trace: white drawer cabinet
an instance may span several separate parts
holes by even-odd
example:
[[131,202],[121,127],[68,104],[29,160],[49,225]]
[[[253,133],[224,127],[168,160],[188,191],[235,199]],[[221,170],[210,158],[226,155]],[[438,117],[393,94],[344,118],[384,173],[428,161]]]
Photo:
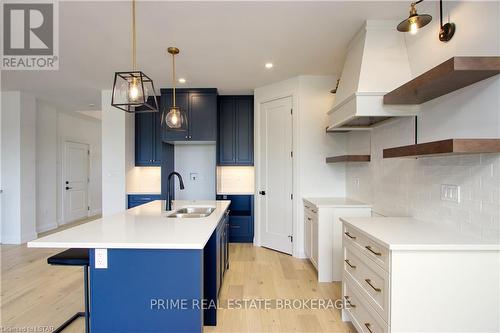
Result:
[[359,332],[500,332],[500,244],[491,242],[483,241],[460,234],[456,230],[407,218],[345,218],[343,222],[343,251],[344,267],[342,285],[343,298],[346,307],[342,312],[343,319],[351,321]]
[[371,216],[371,206],[343,198],[333,198],[327,203],[323,197],[322,201],[318,199],[304,199],[304,253],[318,271],[318,280],[321,282],[342,281],[343,262],[342,245],[342,225],[339,217],[347,217],[351,216],[362,217],[367,217]]

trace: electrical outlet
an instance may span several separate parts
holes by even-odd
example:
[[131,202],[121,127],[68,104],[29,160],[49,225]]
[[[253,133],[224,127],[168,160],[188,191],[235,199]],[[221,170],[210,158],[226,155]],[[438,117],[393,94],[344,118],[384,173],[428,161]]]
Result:
[[95,268],[98,269],[106,269],[108,268],[108,264],[107,249],[95,249]]
[[190,179],[191,181],[195,181],[199,179],[198,173],[190,173]]
[[441,200],[444,201],[448,201],[458,203],[460,202],[460,186],[456,185],[448,184],[442,184],[441,187]]
[[354,178],[354,183],[357,189],[359,189],[360,185],[360,179],[358,178]]

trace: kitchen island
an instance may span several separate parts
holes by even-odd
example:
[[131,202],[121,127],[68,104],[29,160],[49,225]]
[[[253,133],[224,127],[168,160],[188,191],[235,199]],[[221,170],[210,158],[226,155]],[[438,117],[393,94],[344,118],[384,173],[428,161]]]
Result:
[[53,248],[88,248],[90,259],[90,282],[91,306],[90,323],[92,332],[201,332],[204,325],[216,325],[216,301],[224,272],[228,265],[227,236],[227,211],[230,201],[174,201],[174,211],[186,207],[212,207],[216,209],[208,216],[201,218],[169,218],[170,212],[165,212],[165,202],[158,200],[123,212],[43,237],[28,243],[28,247]]

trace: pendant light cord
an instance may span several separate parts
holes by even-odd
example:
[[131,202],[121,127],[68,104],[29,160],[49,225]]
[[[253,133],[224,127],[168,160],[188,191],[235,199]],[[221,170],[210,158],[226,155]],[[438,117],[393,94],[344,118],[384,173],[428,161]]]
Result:
[[173,92],[173,107],[177,106],[176,105],[176,83],[175,76],[176,78],[175,65],[175,54],[172,54],[172,69],[173,67],[172,74]]
[[136,21],[135,4],[135,0],[132,0],[132,65],[133,71],[136,71]]

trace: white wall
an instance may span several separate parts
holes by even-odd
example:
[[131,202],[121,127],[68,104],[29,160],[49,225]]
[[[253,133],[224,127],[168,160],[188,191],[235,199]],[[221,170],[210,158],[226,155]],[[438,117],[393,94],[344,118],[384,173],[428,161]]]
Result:
[[37,168],[37,200],[36,204],[37,210],[37,223],[36,221],[37,232],[41,232],[53,229],[58,226],[58,207],[60,207],[58,203],[58,187],[59,181],[57,177],[58,171],[58,137],[57,110],[44,102],[37,101],[37,124],[36,129],[37,135],[36,146]]
[[[285,81],[259,88],[255,90],[255,141],[256,152],[255,156],[256,176],[256,191],[258,191],[260,179],[259,166],[259,118],[259,111],[261,103],[283,97],[292,96],[293,110],[293,146],[294,156],[293,165],[294,171],[293,230],[294,236],[293,255],[299,257],[305,257],[303,239],[303,209],[302,198],[307,197],[341,197],[345,195],[345,165],[340,164],[334,165],[326,165],[325,158],[329,156],[342,155],[345,151],[345,140],[343,136],[334,137],[326,134],[328,119],[326,113],[333,105],[334,97],[329,91],[336,86],[336,76],[300,76]],[[255,243],[260,246],[260,208],[259,195],[255,199],[256,206]]]
[[[183,144],[174,146],[174,170],[181,174],[185,186],[185,190],[179,190],[179,182],[175,177],[175,200],[215,200],[216,186],[216,146],[213,144]],[[190,174],[197,174],[198,179],[194,180],[190,178]]]
[[129,135],[133,135],[130,130],[133,126],[134,116],[114,107],[111,106],[111,90],[103,90],[101,93],[102,117],[102,210],[103,216],[108,216],[126,210],[126,176],[130,161],[130,142],[133,142]]
[[2,92],[2,122],[1,141],[2,167],[1,167],[3,192],[1,198],[3,207],[1,214],[2,232],[1,239],[3,244],[19,244],[36,238],[35,222],[36,175],[35,166],[36,105],[34,96],[16,91],[11,92]]
[[45,232],[67,222],[64,217],[63,192],[64,182],[62,173],[64,142],[69,141],[88,144],[90,149],[89,172],[89,196],[90,216],[101,213],[101,130],[99,121],[77,115],[60,112],[54,107],[44,102],[38,101],[37,106],[37,232]]
[[[371,147],[372,162],[368,164],[349,164],[347,170],[347,196],[373,203],[375,211],[388,215],[410,216],[439,223],[450,223],[460,230],[488,239],[500,240],[500,154],[491,154],[413,159],[382,159],[382,149],[414,143],[414,119],[400,119],[375,129],[370,137],[363,134],[353,132],[349,134],[348,150],[355,146],[363,146],[362,140]],[[450,12],[450,19],[457,24],[456,34],[450,42],[444,44],[438,40],[438,19],[434,21],[415,36],[407,35],[406,39],[412,76],[416,76],[455,55],[500,55],[500,3],[446,2],[445,6]],[[496,76],[429,102],[422,105],[418,122],[418,137],[420,142],[451,138],[500,138],[500,77]],[[462,201],[458,204],[440,201],[440,184],[455,184],[461,187]],[[418,9],[438,18],[434,2],[424,3],[429,9]],[[355,183],[359,178],[359,188]]]

